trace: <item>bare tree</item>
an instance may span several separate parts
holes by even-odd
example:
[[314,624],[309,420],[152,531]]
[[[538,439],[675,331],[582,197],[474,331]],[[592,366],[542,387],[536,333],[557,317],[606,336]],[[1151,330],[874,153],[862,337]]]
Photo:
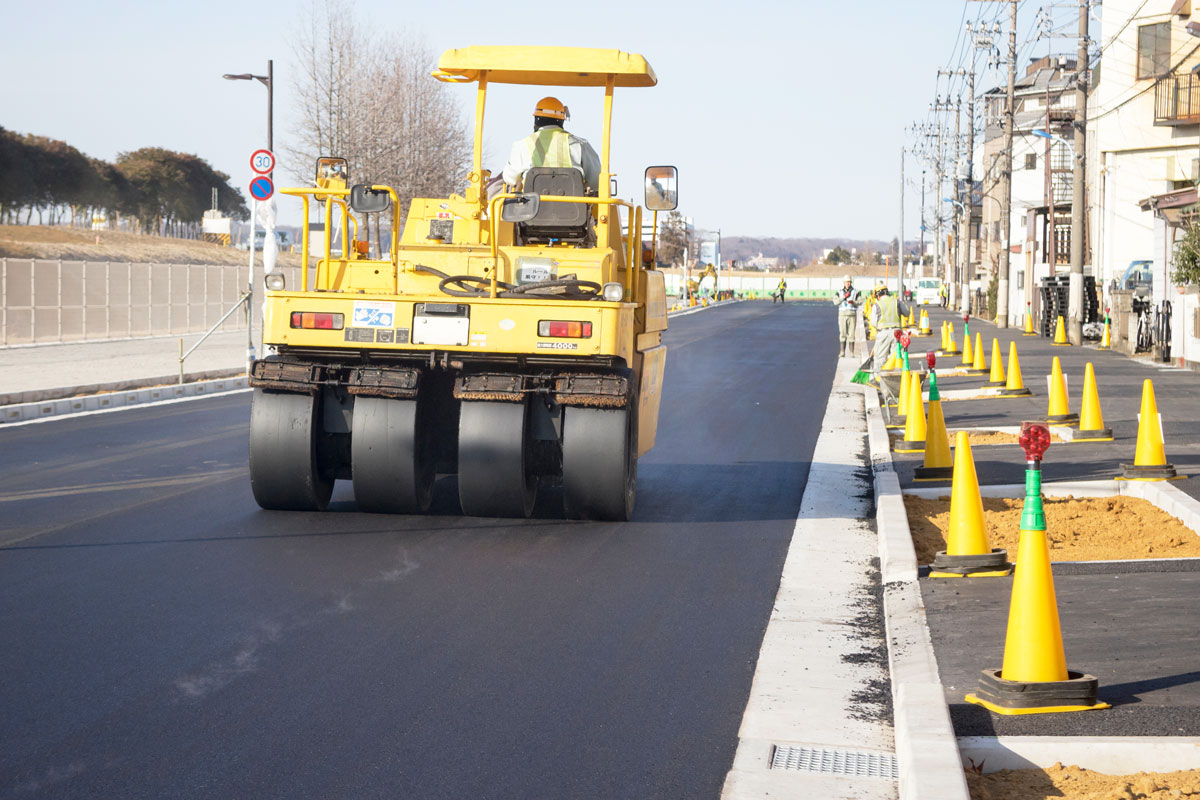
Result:
[[302,175],[310,173],[318,155],[346,157],[352,181],[385,184],[396,189],[404,216],[413,197],[444,197],[463,188],[470,165],[471,147],[465,123],[448,87],[430,76],[437,56],[418,36],[401,33],[373,34],[356,20],[354,8],[347,0],[314,0],[292,42],[301,71],[297,95],[299,127],[291,138],[295,145],[286,149],[290,167]]

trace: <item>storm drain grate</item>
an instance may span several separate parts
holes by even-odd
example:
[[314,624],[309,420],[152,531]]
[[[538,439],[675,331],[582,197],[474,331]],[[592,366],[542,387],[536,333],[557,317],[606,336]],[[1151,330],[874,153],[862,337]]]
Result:
[[774,745],[772,752],[770,768],[839,775],[898,779],[898,769],[895,755],[860,751]]

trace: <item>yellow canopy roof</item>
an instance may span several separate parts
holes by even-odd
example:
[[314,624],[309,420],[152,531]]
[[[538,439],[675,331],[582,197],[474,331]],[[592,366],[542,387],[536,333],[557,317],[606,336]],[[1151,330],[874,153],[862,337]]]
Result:
[[465,48],[447,50],[441,55],[434,77],[447,82],[472,82],[478,80],[480,73],[486,70],[488,83],[559,86],[605,86],[608,75],[615,75],[615,85],[619,87],[649,87],[657,84],[656,75],[643,56],[612,49],[532,46],[473,46]]

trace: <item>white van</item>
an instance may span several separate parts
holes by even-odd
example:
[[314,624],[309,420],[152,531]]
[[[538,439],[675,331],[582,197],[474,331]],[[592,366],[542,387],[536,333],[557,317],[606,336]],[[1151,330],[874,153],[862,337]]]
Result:
[[914,299],[917,304],[928,304],[939,305],[941,300],[940,295],[941,282],[935,278],[920,278],[914,292]]

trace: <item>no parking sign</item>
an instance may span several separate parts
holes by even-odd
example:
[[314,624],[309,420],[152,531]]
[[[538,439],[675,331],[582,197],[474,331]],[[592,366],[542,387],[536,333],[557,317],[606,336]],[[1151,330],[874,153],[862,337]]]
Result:
[[249,192],[254,199],[262,201],[270,198],[274,192],[274,188],[273,183],[270,178],[264,175],[260,175],[251,180],[249,187]]

